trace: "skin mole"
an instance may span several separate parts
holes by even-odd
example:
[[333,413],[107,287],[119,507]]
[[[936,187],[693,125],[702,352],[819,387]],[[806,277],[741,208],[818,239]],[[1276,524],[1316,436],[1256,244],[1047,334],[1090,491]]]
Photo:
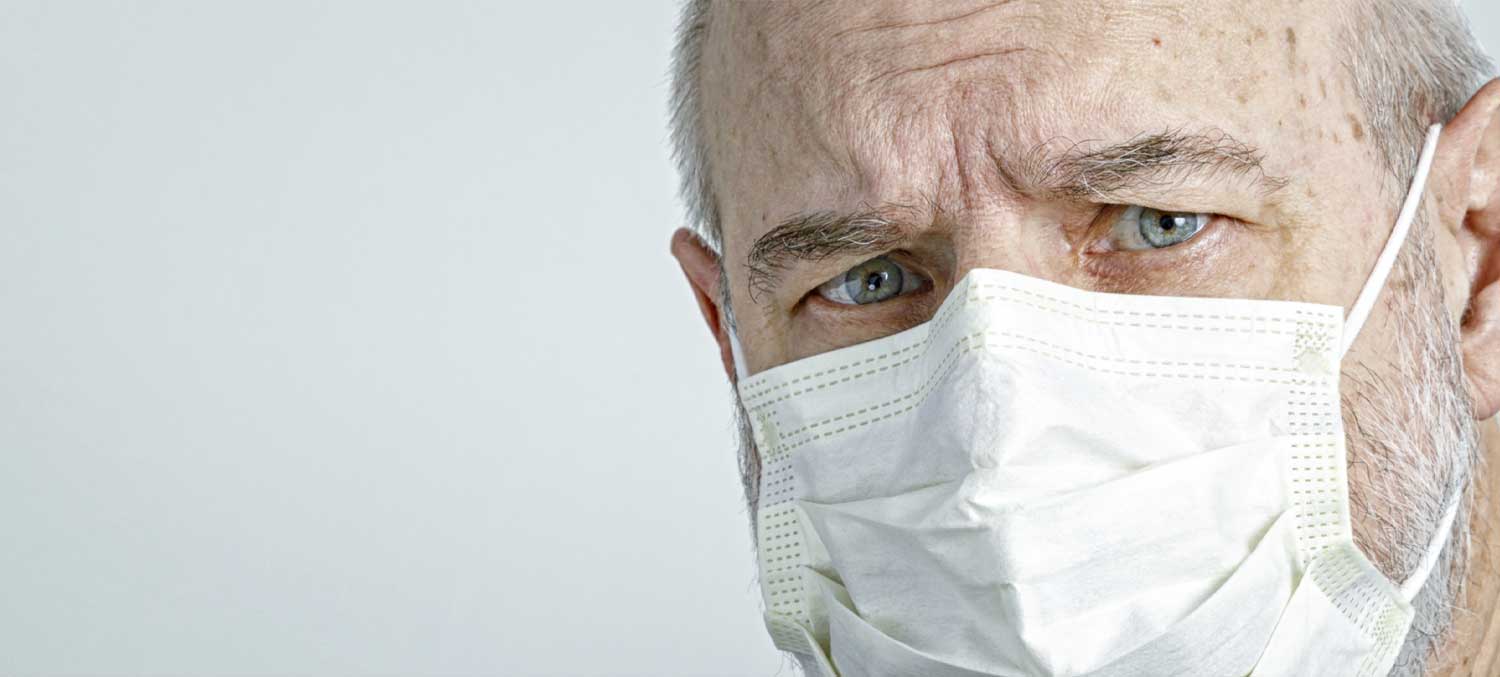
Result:
[[1289,69],[1295,71],[1297,64],[1297,41],[1295,32],[1293,28],[1288,27],[1285,33],[1285,37],[1288,47],[1287,56]]
[[1357,142],[1363,139],[1365,134],[1363,127],[1356,116],[1352,114],[1348,114],[1348,118],[1351,124],[1351,132],[1353,137]]

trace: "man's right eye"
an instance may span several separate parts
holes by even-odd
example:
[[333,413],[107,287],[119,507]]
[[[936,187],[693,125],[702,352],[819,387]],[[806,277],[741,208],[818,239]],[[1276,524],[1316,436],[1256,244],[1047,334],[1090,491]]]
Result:
[[1162,249],[1182,244],[1202,231],[1212,220],[1212,215],[1203,213],[1167,212],[1132,204],[1116,219],[1111,230],[1111,241],[1115,248],[1126,251]]
[[817,292],[824,299],[839,305],[865,305],[882,302],[898,296],[919,291],[926,285],[926,281],[918,274],[885,256],[880,256],[864,262],[819,286]]

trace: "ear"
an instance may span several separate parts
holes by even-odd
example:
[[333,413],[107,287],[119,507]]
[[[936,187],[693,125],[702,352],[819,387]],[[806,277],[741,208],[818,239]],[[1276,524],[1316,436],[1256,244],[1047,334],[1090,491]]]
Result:
[[1456,235],[1467,280],[1468,302],[1460,327],[1460,339],[1465,371],[1477,419],[1488,420],[1500,412],[1500,80],[1493,80],[1479,91],[1448,126],[1459,161],[1452,176],[1454,201],[1444,207],[1443,222],[1458,226]]
[[732,384],[737,380],[727,330],[723,322],[724,310],[720,308],[721,290],[721,266],[719,257],[690,230],[682,228],[674,232],[670,246],[671,253],[677,260],[690,285],[699,309],[719,349],[722,366]]

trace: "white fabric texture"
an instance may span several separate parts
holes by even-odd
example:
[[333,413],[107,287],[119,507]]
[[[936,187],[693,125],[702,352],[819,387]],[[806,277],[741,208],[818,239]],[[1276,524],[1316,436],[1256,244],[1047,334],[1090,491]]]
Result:
[[931,321],[897,335],[794,362],[738,381],[762,461],[758,548],[767,626],[776,644],[831,676],[887,675],[1045,677],[1385,675],[1412,621],[1409,600],[1430,570],[1430,564],[1401,590],[1377,571],[1352,542],[1339,392],[1339,361],[1382,287],[1416,210],[1438,132],[1434,127],[1409,202],[1346,325],[1342,307],[1293,302],[1138,296],[1084,291],[1004,271],[974,269],[953,291]]

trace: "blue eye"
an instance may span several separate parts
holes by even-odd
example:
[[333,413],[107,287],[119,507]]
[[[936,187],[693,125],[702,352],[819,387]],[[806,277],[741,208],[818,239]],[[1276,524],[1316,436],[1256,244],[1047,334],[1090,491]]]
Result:
[[882,302],[903,294],[919,290],[923,283],[922,278],[889,258],[882,256],[864,262],[819,286],[817,291],[825,300],[844,305],[865,305]]
[[1130,206],[1120,215],[1111,228],[1110,240],[1119,250],[1135,250],[1160,249],[1177,245],[1188,240],[1202,230],[1209,222],[1211,215],[1202,213],[1167,212],[1140,206]]

